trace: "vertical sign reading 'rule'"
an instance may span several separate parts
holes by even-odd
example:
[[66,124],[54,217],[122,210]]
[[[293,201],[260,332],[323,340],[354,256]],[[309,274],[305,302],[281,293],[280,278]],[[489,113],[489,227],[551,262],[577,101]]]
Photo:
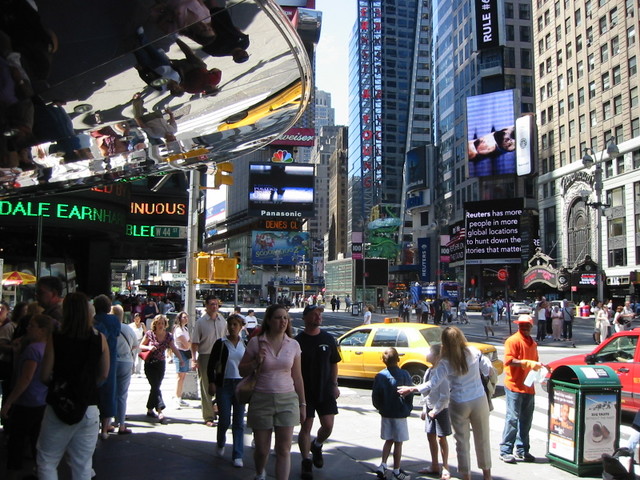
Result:
[[476,34],[477,50],[499,47],[499,27],[498,4],[497,0],[475,0],[476,30]]

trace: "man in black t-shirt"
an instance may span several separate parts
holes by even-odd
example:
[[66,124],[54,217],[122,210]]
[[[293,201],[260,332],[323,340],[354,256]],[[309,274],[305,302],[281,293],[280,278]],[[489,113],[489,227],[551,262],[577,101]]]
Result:
[[[302,463],[301,478],[305,480],[313,479],[312,465],[319,469],[323,467],[322,446],[323,442],[331,435],[334,423],[334,417],[338,413],[336,400],[340,394],[337,381],[337,363],[341,360],[334,337],[325,331],[321,330],[323,307],[319,305],[308,305],[303,312],[304,330],[295,337],[301,348],[301,364],[305,390],[306,406],[306,421],[302,424],[298,437],[299,448],[303,459]],[[315,440],[311,442],[311,432],[316,411],[321,422]],[[308,458],[311,452],[312,459]]]

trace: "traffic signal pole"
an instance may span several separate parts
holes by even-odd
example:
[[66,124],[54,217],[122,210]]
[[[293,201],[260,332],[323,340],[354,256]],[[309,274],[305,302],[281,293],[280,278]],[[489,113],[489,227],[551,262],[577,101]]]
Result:
[[186,267],[187,279],[185,287],[185,310],[189,315],[189,323],[192,327],[196,320],[196,290],[195,286],[196,274],[196,263],[194,259],[198,249],[198,222],[199,218],[198,209],[198,205],[200,181],[200,172],[196,169],[190,170],[189,185],[189,202],[188,211],[189,218],[187,234],[187,258]]

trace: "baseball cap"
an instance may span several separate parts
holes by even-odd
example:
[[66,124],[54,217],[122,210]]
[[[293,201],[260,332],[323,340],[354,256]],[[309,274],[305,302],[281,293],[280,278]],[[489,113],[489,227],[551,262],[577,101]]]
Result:
[[316,309],[319,309],[324,310],[324,306],[322,305],[309,305],[304,308],[303,313],[302,315],[305,316],[309,313]]
[[527,323],[533,325],[534,322],[532,317],[530,315],[526,314],[521,314],[517,319],[512,322],[516,324]]

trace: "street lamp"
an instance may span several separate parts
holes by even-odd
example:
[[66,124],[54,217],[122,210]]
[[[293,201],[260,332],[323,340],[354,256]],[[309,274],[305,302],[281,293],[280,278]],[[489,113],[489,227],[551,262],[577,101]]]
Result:
[[602,163],[605,159],[605,152],[607,155],[607,159],[616,157],[619,153],[619,149],[615,142],[614,138],[610,136],[606,150],[601,151],[600,160],[595,160],[596,154],[593,148],[587,146],[584,150],[584,154],[582,161],[584,168],[589,169],[595,165],[594,188],[596,196],[596,202],[586,204],[596,209],[596,237],[597,259],[597,270],[596,274],[597,300],[604,302],[603,262],[602,249],[602,223],[603,207],[607,205],[602,204],[602,192],[603,188],[602,177]]

